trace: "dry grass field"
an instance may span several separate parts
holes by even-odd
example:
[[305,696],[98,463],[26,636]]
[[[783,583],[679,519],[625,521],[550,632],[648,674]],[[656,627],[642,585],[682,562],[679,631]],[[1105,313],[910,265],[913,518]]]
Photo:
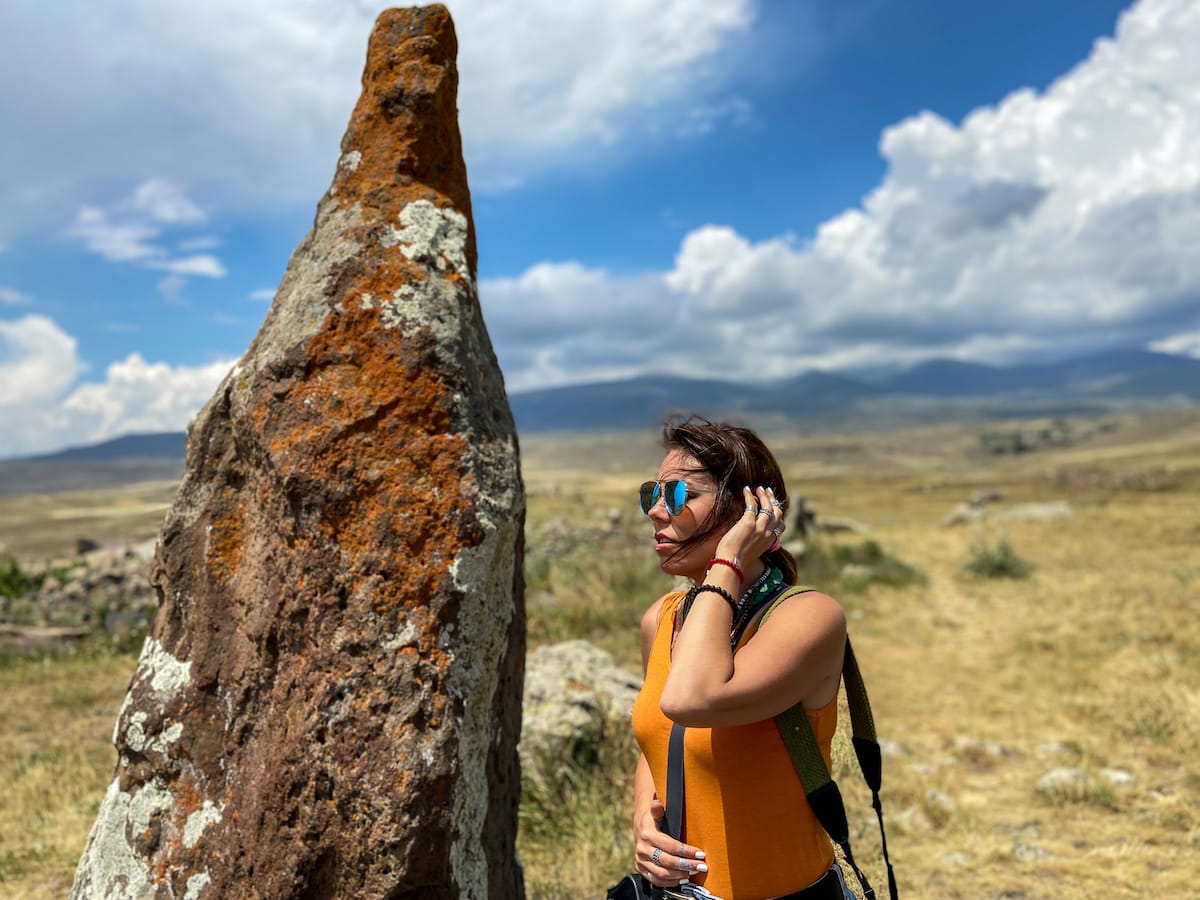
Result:
[[[1200,871],[1200,567],[1200,410],[1070,422],[1070,441],[1025,453],[993,456],[982,451],[981,431],[1018,427],[965,425],[868,434],[770,435],[794,496],[804,496],[821,518],[853,518],[890,555],[922,571],[926,582],[896,588],[881,584],[841,593],[885,748],[883,799],[892,856],[905,898],[1109,898],[1196,895]],[[648,529],[636,510],[633,486],[653,474],[661,455],[652,436],[530,438],[521,446],[529,499],[527,576],[531,645],[582,635],[636,667],[636,622],[642,608],[671,584],[655,570]],[[108,740],[135,659],[92,649],[0,665],[0,896],[63,897],[114,760]],[[594,768],[551,785],[530,785],[522,805],[521,849],[531,898],[603,895],[602,887],[629,866],[625,774],[632,747],[618,738]],[[0,498],[0,542],[24,555],[52,554],[54,536],[69,550],[79,511],[126,503],[122,524],[97,513],[88,533],[114,536],[133,523],[144,529],[160,512],[130,507],[165,502],[160,487],[100,497]],[[865,791],[841,742],[836,755],[861,863],[881,888],[878,833]],[[965,565],[1004,545],[1033,568],[1026,578],[973,576]],[[953,506],[982,491],[997,491],[984,523],[943,526]],[[1003,521],[1006,513],[1024,503],[1069,502],[1069,518]],[[853,534],[822,538],[826,550],[865,539]]]

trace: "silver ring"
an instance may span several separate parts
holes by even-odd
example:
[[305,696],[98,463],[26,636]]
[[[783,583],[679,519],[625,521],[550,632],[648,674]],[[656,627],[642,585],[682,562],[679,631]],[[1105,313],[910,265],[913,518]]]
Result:
[[756,505],[746,505],[745,507],[746,511],[758,511],[759,507]]
[[655,848],[651,856],[652,861],[656,864],[660,864],[660,859],[662,852],[661,848]]
[[766,514],[774,518],[774,514],[772,510],[763,508],[759,508],[756,515]]
[[771,499],[770,502],[771,506],[778,508],[781,508],[783,504],[776,499]]
[[691,872],[691,867],[690,862],[686,859],[680,859],[678,864],[678,868],[682,871],[687,872]]
[[776,528],[772,530],[772,532],[776,537],[780,536],[782,532],[782,528]]

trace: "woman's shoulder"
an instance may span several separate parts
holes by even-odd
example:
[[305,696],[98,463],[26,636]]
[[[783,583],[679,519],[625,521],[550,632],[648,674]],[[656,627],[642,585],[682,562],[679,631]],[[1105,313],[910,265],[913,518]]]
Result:
[[842,606],[836,599],[820,590],[803,586],[795,586],[782,593],[764,612],[758,623],[760,628],[767,625],[769,619],[776,627],[802,625],[810,627],[818,623],[824,626],[823,630],[845,635],[846,619]]
[[653,602],[643,614],[640,627],[641,643],[644,665],[648,659],[651,647],[658,629],[659,624],[664,615],[672,614],[686,592],[678,591],[665,594]]
[[644,612],[641,620],[643,632],[648,630],[653,633],[664,613],[668,613],[678,606],[679,602],[687,592],[681,591],[667,592],[655,600]]

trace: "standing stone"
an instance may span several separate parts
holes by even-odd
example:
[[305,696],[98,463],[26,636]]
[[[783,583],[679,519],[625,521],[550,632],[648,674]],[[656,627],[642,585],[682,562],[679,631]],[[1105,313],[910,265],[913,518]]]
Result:
[[444,7],[384,12],[370,37],[362,94],[349,125],[332,185],[318,207],[313,230],[296,250],[259,335],[190,428],[184,478],[162,531],[151,575],[161,603],[113,733],[120,759],[75,878],[73,898],[516,898],[524,895],[515,847],[524,621],[522,571],[524,500],[514,428],[495,357],[482,322],[475,284],[476,249],[456,111],[456,37]]

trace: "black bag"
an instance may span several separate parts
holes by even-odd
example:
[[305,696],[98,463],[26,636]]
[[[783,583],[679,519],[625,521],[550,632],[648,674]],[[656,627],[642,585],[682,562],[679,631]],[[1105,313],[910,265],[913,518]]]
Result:
[[652,885],[644,876],[638,873],[631,873],[622,878],[620,882],[608,889],[605,900],[652,900]]

